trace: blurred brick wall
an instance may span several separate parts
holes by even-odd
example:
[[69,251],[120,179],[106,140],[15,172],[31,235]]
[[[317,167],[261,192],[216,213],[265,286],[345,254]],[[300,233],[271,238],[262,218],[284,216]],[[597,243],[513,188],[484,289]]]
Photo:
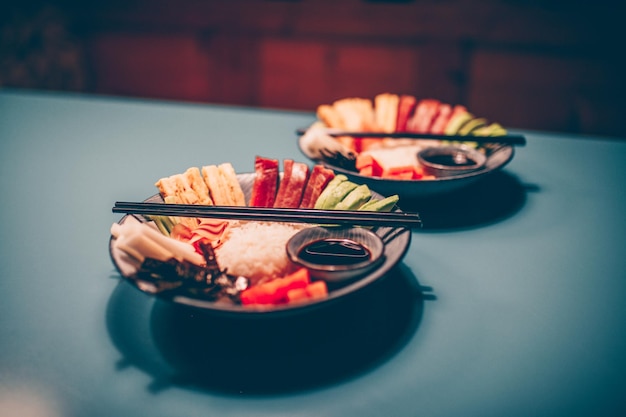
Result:
[[88,71],[81,40],[70,32],[71,23],[66,11],[53,5],[44,3],[30,3],[26,1],[18,4],[19,7],[0,6],[0,87],[4,85],[27,88],[83,91],[88,88]]
[[83,75],[82,90],[106,94],[290,109],[313,110],[318,104],[349,96],[371,97],[386,91],[436,98],[452,103],[465,104],[472,112],[511,127],[626,137],[622,119],[626,89],[621,43],[624,38],[623,11],[612,3],[552,0],[543,1],[521,0],[374,1],[356,0],[236,0],[227,1],[193,0],[164,1],[132,0],[85,4],[69,1],[55,4],[66,18],[71,39],[75,42]]

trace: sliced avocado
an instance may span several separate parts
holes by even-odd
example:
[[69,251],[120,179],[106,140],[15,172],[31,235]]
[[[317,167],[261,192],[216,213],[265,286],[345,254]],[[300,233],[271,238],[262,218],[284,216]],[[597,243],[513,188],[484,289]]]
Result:
[[358,186],[347,194],[333,209],[340,210],[356,210],[368,201],[369,201],[372,195],[370,190],[367,185],[363,184]]
[[490,134],[492,130],[491,125],[487,125],[489,126],[483,126],[477,129],[472,132],[472,135],[477,136],[490,136]]
[[367,211],[387,212],[391,211],[396,204],[399,200],[399,195],[393,195],[388,197],[381,200],[371,200],[361,206],[358,210]]
[[343,181],[333,188],[328,196],[323,203],[321,209],[331,210],[335,208],[337,204],[343,200],[351,191],[357,188],[357,184],[350,181]]
[[462,113],[455,116],[449,121],[444,131],[445,135],[456,135],[463,125],[473,119],[475,117],[471,113],[467,112],[466,113]]
[[496,123],[492,123],[482,127],[472,132],[473,135],[482,136],[495,136],[504,135],[508,132],[500,124]]
[[473,131],[477,129],[486,125],[487,124],[487,120],[483,118],[474,118],[466,123],[459,129],[458,134],[463,135],[468,135],[473,134]]
[[490,133],[490,136],[502,136],[507,134],[507,130],[498,124],[496,124],[496,125],[492,130]]
[[338,174],[329,182],[320,195],[316,201],[314,207],[316,209],[321,209],[330,195],[333,189],[338,185],[343,182],[348,180],[347,176],[342,174]]

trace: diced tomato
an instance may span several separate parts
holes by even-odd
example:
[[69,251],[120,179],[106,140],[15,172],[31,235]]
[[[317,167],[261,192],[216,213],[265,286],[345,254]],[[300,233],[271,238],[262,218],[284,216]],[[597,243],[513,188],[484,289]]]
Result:
[[411,171],[402,171],[404,172],[399,172],[392,176],[390,176],[390,178],[399,179],[408,179],[406,180],[414,179],[414,173]]
[[359,171],[362,167],[371,166],[374,161],[374,157],[370,154],[366,154],[362,153],[357,156],[356,161],[356,167]]
[[286,295],[286,299],[288,303],[302,302],[304,301],[320,299],[324,298],[328,296],[328,291],[327,287],[326,282],[322,281],[318,281],[311,283],[304,288],[299,288],[293,289],[288,291]]
[[362,153],[357,156],[356,167],[361,175],[372,176],[380,176],[383,170],[381,166],[377,160],[370,154]]
[[328,289],[325,281],[317,281],[310,284],[305,288],[306,292],[310,299],[318,299],[325,298],[328,294]]
[[278,278],[268,282],[251,287],[240,293],[240,300],[243,305],[250,306],[265,306],[299,302],[320,299],[328,296],[328,289],[326,283],[322,281],[311,282],[309,271],[305,268],[301,268],[291,274],[283,278]]
[[271,295],[260,290],[255,287],[253,287],[244,291],[240,295],[240,300],[242,304],[250,306],[255,305],[271,305],[275,303]]
[[359,170],[359,174],[365,176],[375,176],[373,171],[373,167],[371,165],[362,168]]
[[288,291],[286,297],[288,303],[292,303],[305,301],[309,299],[309,295],[306,289],[304,288],[296,288],[298,289],[293,289]]
[[384,178],[405,179],[412,179],[414,174],[415,167],[412,165],[407,165],[405,166],[397,166],[391,167],[383,171],[381,176]]
[[391,167],[384,171],[380,176],[384,178],[395,179],[411,179],[415,180],[426,179],[432,178],[426,174],[421,166],[416,166],[409,165],[405,166],[401,166]]
[[301,268],[293,273],[283,278],[278,279],[279,283],[276,289],[275,294],[279,302],[284,300],[288,291],[292,289],[303,288],[307,286],[310,282],[310,276],[309,271],[305,268]]
[[414,168],[413,179],[417,179],[415,180],[421,179],[425,179],[427,175],[422,166],[415,166]]
[[376,161],[372,164],[372,176],[379,176],[381,175],[383,170],[381,165]]
[[305,268],[300,268],[291,274],[283,278],[278,278],[268,282],[251,287],[241,292],[240,297],[240,301],[245,305],[281,304],[287,301],[287,295],[288,291],[299,288],[305,288],[310,282],[310,278],[309,271]]

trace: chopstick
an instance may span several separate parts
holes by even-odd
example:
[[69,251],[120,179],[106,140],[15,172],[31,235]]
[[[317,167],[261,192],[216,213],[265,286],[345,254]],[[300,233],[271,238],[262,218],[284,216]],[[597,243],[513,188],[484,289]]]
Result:
[[339,225],[380,226],[413,228],[423,226],[418,213],[355,211],[347,210],[293,209],[289,208],[266,208],[239,206],[215,206],[137,202],[116,202],[112,210],[115,213],[137,214],[146,216],[155,215],[183,217],[230,219],[240,220],[266,221]]
[[[523,146],[527,143],[524,135],[515,135],[511,134],[498,136],[456,135],[428,134],[411,132],[392,132],[388,133],[382,132],[371,132],[343,131],[335,129],[320,129],[321,132],[333,137],[344,136],[363,138],[387,138],[410,139],[439,140],[462,141],[484,143],[493,143],[509,145]],[[304,135],[308,129],[297,129],[296,133],[300,136]]]

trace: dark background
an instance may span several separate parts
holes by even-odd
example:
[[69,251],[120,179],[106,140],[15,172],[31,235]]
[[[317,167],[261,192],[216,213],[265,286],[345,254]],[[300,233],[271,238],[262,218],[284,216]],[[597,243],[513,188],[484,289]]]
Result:
[[465,104],[473,114],[499,122],[507,127],[626,137],[623,118],[626,83],[624,11],[612,2],[513,0],[370,1],[362,0],[179,0],[175,1],[147,0],[87,2],[67,1],[28,1],[1,7],[0,86],[84,92],[136,97],[314,111],[317,105],[345,97],[371,97],[382,92],[408,93],[420,98],[433,97],[452,104]]

